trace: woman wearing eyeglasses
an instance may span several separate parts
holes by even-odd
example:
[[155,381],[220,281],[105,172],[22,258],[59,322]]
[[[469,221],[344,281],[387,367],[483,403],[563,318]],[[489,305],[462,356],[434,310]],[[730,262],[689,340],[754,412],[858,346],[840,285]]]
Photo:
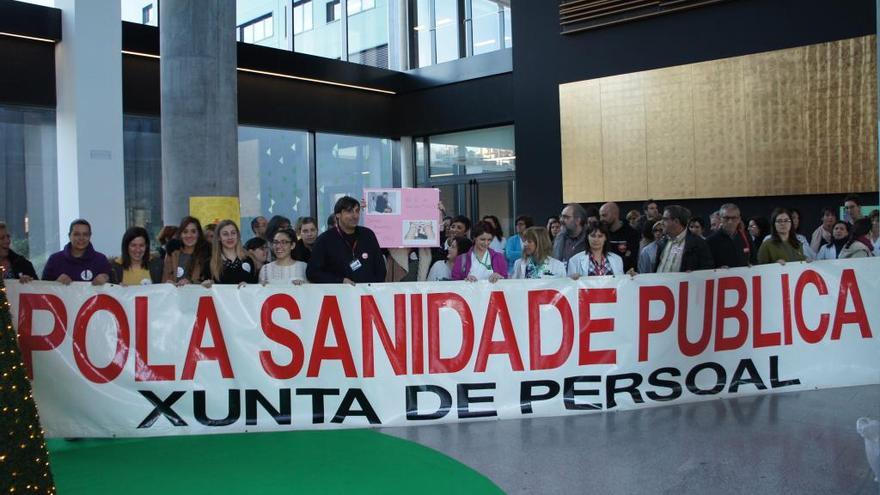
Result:
[[771,231],[770,238],[765,240],[760,246],[758,254],[758,264],[767,264],[777,262],[781,264],[797,261],[806,261],[801,242],[795,236],[792,229],[792,217],[790,211],[786,209],[778,208],[772,212],[770,227]]
[[260,284],[279,283],[301,285],[306,281],[306,263],[292,258],[291,254],[296,242],[296,235],[292,229],[282,229],[275,233],[271,242],[272,250],[275,257],[274,261],[263,266],[259,275]]

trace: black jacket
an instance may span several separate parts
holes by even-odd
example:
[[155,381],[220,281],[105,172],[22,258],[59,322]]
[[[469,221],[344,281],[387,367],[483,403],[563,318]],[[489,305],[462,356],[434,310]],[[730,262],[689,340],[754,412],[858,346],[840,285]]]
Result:
[[[345,235],[339,230],[335,228],[322,233],[316,240],[312,247],[311,257],[308,263],[306,272],[308,280],[313,283],[341,283],[345,277],[357,283],[385,282],[386,270],[380,247],[373,231],[367,228],[358,226],[352,236]],[[355,259],[362,265],[356,270],[352,270],[351,265]]]
[[12,274],[11,278],[18,279],[23,275],[29,276],[35,280],[39,280],[39,279],[31,262],[24,257],[16,253],[10,249],[8,253],[8,257],[11,267]]
[[[632,228],[628,223],[624,221],[621,228],[614,232],[609,231],[608,239],[611,247],[611,251],[623,258],[624,270],[626,272],[637,267],[638,258],[639,254],[640,236],[639,232]],[[585,241],[587,249],[589,246],[589,239]]]
[[310,260],[311,256],[311,249],[305,246],[305,245],[300,239],[296,244],[293,250],[292,249],[291,257],[296,260],[306,262],[306,263]]
[[732,237],[726,233],[722,228],[708,236],[706,242],[710,248],[715,267],[740,267],[749,265],[753,248],[752,248],[749,235],[743,231],[739,230]]
[[[715,267],[710,249],[706,241],[700,237],[688,232],[687,232],[684,243],[684,248],[681,261],[680,272],[685,272],[698,270],[711,269]],[[668,238],[664,238],[657,244],[657,257],[654,266],[654,272],[656,272],[661,263],[663,252],[668,242]]]

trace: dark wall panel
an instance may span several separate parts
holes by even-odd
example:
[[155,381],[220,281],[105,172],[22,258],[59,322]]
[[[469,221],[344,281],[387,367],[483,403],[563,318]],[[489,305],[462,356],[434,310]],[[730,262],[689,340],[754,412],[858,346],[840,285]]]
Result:
[[123,73],[122,77],[123,93],[123,112],[129,114],[158,115],[161,107],[159,61],[154,59],[136,56],[124,55],[122,61]]
[[392,96],[376,93],[252,74],[239,74],[238,82],[239,100],[238,110],[240,123],[279,127],[383,137],[396,137],[392,115]]
[[518,189],[517,196],[519,210],[539,217],[558,213],[561,199],[561,160],[558,85],[562,83],[811,44],[866,35],[875,32],[875,3],[871,0],[832,2],[821,0],[733,0],[685,12],[568,35],[560,34],[557,2],[513,0],[514,64],[514,86]]
[[514,118],[513,105],[513,75],[509,73],[398,95],[394,101],[398,135],[426,135],[458,130],[512,123]]
[[8,37],[0,35],[0,103],[41,106],[55,108],[56,102],[55,69],[54,44]]

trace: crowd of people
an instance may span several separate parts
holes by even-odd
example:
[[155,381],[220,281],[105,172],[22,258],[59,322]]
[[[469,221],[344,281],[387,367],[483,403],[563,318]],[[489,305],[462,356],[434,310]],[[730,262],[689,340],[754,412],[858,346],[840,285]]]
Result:
[[156,250],[151,249],[150,235],[143,227],[133,226],[123,233],[119,256],[109,259],[91,245],[92,226],[85,218],[71,222],[66,247],[50,256],[39,278],[31,262],[13,251],[7,226],[0,221],[0,261],[5,277],[27,282],[38,279],[69,284],[73,282],[130,285],[169,283],[177,286],[227,284],[373,283],[391,281],[496,280],[629,275],[644,273],[680,272],[790,262],[880,256],[880,211],[863,215],[860,197],[850,194],[844,202],[847,219],[840,219],[833,208],[824,209],[820,224],[807,235],[802,234],[800,212],[778,207],[768,217],[743,218],[737,204],[725,203],[705,222],[680,205],[661,206],[654,200],[645,201],[642,211],[632,210],[624,216],[615,202],[604,203],[600,208],[569,204],[539,227],[530,216],[522,215],[515,219],[515,232],[506,238],[498,218],[489,214],[473,224],[468,216],[447,216],[442,203],[438,207],[442,228],[439,248],[381,248],[373,231],[359,224],[364,201],[347,196],[338,200],[322,234],[314,217],[301,217],[294,223],[284,216],[258,217],[249,223],[253,237],[242,243],[242,232],[233,220],[225,220],[204,227],[196,217],[185,216],[178,226],[166,226],[158,233]]

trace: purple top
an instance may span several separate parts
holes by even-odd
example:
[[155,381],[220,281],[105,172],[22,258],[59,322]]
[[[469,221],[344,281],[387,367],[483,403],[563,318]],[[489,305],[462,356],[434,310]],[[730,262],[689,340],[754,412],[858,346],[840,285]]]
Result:
[[81,281],[90,282],[98,275],[103,273],[109,276],[111,272],[111,266],[105,255],[96,251],[90,243],[81,257],[74,257],[71,253],[71,244],[67,243],[63,250],[52,254],[45,265],[41,279],[48,281],[56,281],[61,274],[66,274],[74,281]]
[[[465,253],[461,254],[457,256],[452,269],[452,280],[464,280],[467,276],[471,267],[471,256],[473,249]],[[491,263],[493,272],[499,274],[504,278],[508,277],[507,263],[504,254],[493,250],[489,248]]]

